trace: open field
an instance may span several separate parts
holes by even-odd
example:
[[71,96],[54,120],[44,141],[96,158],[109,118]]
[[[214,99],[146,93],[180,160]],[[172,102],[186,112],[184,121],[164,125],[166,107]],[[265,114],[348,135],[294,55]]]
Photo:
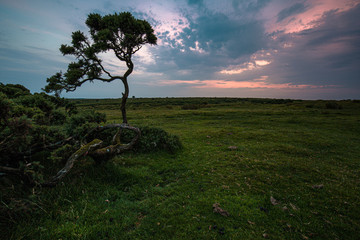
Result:
[[[175,98],[151,99],[128,99],[128,123],[135,125],[158,127],[179,136],[184,146],[183,150],[175,154],[163,152],[135,154],[129,153],[121,155],[102,165],[94,165],[90,160],[78,162],[63,184],[51,189],[44,189],[39,211],[15,220],[11,228],[5,229],[5,235],[11,239],[265,239],[359,239],[360,226],[360,101],[298,101],[265,99]],[[74,100],[82,110],[91,108],[107,114],[109,122],[120,122],[119,100]],[[226,217],[212,210],[215,202],[230,215]]]

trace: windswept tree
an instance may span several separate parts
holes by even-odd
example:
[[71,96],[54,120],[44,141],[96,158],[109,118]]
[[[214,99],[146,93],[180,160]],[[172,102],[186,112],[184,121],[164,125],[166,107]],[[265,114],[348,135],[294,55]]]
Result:
[[[48,93],[54,92],[58,96],[63,90],[67,91],[74,91],[84,83],[90,81],[99,80],[105,82],[111,82],[115,80],[122,80],[124,87],[124,91],[122,94],[121,108],[123,123],[127,124],[126,107],[126,103],[129,93],[128,78],[134,69],[134,65],[132,59],[133,54],[140,50],[143,45],[148,43],[152,45],[156,44],[157,38],[154,34],[154,30],[147,21],[134,18],[130,12],[123,12],[102,16],[95,13],[89,14],[85,24],[89,27],[90,38],[80,31],[72,32],[72,45],[61,45],[60,50],[64,55],[71,55],[75,56],[77,61],[69,64],[66,73],[59,72],[47,79],[47,86],[43,89]],[[127,69],[123,75],[119,76],[106,69],[104,62],[99,56],[99,53],[111,52],[121,61],[126,63]]]
[[[147,21],[134,18],[130,12],[122,12],[103,16],[93,13],[88,15],[86,24],[89,28],[90,37],[79,31],[73,32],[71,45],[61,45],[60,50],[64,55],[73,55],[77,60],[70,63],[65,73],[59,72],[47,79],[47,84],[44,89],[48,93],[54,93],[58,97],[63,90],[68,91],[74,91],[79,87],[86,82],[97,80],[105,82],[111,82],[115,80],[121,80],[124,85],[124,91],[122,95],[121,109],[123,121],[123,124],[111,124],[90,129],[83,133],[79,140],[81,144],[75,152],[69,157],[64,167],[54,176],[48,181],[40,185],[45,186],[51,186],[57,184],[69,171],[77,159],[84,156],[91,156],[96,161],[107,160],[112,156],[123,152],[133,148],[138,141],[140,137],[141,132],[139,128],[128,125],[126,113],[126,103],[129,93],[128,78],[134,68],[132,57],[145,44],[155,45],[157,41],[153,28]],[[109,70],[104,62],[100,57],[100,53],[106,53],[111,52],[121,61],[126,63],[127,68],[123,75],[117,75]],[[94,136],[101,136],[101,132],[112,129],[118,129],[110,141],[91,138]],[[135,133],[130,142],[124,144],[120,141],[122,129],[127,129]],[[73,136],[68,139],[73,139],[77,136]],[[75,118],[73,122],[77,122]]]

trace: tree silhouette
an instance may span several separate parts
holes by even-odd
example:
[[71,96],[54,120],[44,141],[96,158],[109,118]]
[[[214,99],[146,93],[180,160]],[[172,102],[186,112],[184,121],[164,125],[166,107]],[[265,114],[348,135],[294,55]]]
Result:
[[[54,92],[58,97],[63,90],[70,91],[75,91],[77,87],[88,81],[99,80],[105,82],[111,82],[115,80],[121,80],[124,85],[124,91],[122,94],[121,108],[123,123],[127,124],[126,108],[125,106],[129,93],[128,78],[134,69],[134,65],[132,61],[133,54],[140,50],[143,45],[148,43],[152,45],[156,44],[157,38],[154,34],[154,30],[147,21],[134,18],[130,12],[123,12],[102,16],[95,13],[89,14],[85,24],[89,27],[90,39],[81,31],[72,32],[72,45],[61,45],[60,50],[64,55],[74,55],[78,61],[69,63],[66,73],[59,72],[47,79],[47,84],[44,89],[48,93]],[[109,52],[110,51],[120,60],[126,63],[127,69],[122,76],[116,75],[106,69],[102,61],[99,57],[99,53]]]

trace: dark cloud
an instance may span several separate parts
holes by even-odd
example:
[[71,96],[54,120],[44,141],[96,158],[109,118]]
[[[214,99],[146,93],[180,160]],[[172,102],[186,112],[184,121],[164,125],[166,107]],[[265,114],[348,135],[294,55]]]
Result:
[[277,18],[277,22],[279,22],[291,16],[301,13],[305,12],[307,9],[307,5],[306,7],[304,3],[297,3],[289,7],[284,9],[278,13]]
[[345,88],[359,88],[360,86],[360,22],[355,20],[360,16],[360,4],[358,6],[345,12],[332,11],[325,14],[316,27],[296,34],[291,34],[283,35],[278,38],[280,45],[286,42],[292,43],[292,47],[283,49],[279,52],[272,64],[271,76],[278,81],[285,82],[293,81],[296,84],[329,85],[334,85],[341,86]]
[[191,5],[200,5],[198,6],[203,5],[203,0],[188,0],[188,4]]
[[324,17],[324,24],[317,28],[303,33],[302,36],[307,40],[305,47],[316,50],[324,46],[329,46],[328,56],[324,60],[328,63],[330,67],[335,69],[352,67],[356,69],[356,67],[360,66],[360,21],[353,21],[360,16],[360,4],[357,7],[344,13],[338,13],[335,11],[328,12]]
[[[170,44],[173,48],[160,48],[160,65],[174,63],[166,68],[165,72],[167,72],[169,77],[173,79],[213,79],[215,73],[226,67],[235,60],[243,57],[247,57],[261,49],[266,47],[267,43],[267,38],[262,22],[253,20],[249,21],[240,21],[222,13],[216,12],[202,11],[196,19],[193,19],[188,15],[189,27],[185,28],[175,39],[170,39],[166,32],[158,36]],[[187,70],[191,71],[191,75],[182,74]],[[162,67],[157,71],[164,71]],[[177,75],[178,70],[183,70]],[[181,40],[181,44],[177,43]]]
[[256,13],[268,4],[272,0],[246,0],[248,1],[240,0],[233,0],[232,3],[234,10],[243,12],[244,13],[254,14]]
[[251,21],[253,22],[244,23],[234,20],[224,14],[216,13],[217,14],[208,15],[200,17],[192,26],[193,34],[189,40],[195,40],[199,41],[201,47],[206,51],[215,52],[219,54],[224,54],[232,58],[237,58],[245,54],[250,54],[255,52],[265,46],[266,42],[264,34],[264,30],[261,22]]

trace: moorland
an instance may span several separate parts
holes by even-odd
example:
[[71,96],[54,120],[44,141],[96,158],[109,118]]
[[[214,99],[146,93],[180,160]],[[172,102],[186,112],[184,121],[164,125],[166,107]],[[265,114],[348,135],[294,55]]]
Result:
[[[314,101],[270,99],[211,98],[130,98],[127,106],[129,123],[136,126],[157,127],[179,137],[184,148],[174,153],[159,151],[147,153],[127,152],[101,164],[96,164],[87,158],[78,161],[65,179],[55,188],[45,189],[33,200],[37,205],[36,211],[22,213],[21,217],[7,220],[7,225],[2,226],[4,236],[8,239],[265,239],[357,239],[360,231],[360,101],[353,100],[335,101]],[[106,114],[108,123],[121,122],[120,99],[72,99],[80,111],[92,109]]]

